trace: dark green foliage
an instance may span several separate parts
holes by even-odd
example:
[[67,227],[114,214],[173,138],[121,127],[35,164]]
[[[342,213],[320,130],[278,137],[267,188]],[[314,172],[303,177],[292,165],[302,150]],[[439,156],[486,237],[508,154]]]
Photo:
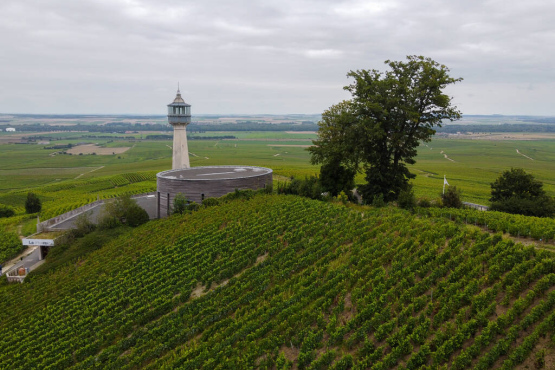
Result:
[[412,185],[408,184],[405,189],[401,190],[398,197],[397,202],[399,207],[405,209],[412,210],[416,205],[416,201]]
[[115,228],[122,225],[122,223],[117,217],[107,214],[103,214],[98,221],[97,228],[100,230],[106,230]]
[[227,202],[239,199],[243,199],[246,200],[250,199],[254,197],[256,193],[254,190],[248,189],[241,190],[239,189],[235,189],[234,192],[230,193],[219,198],[220,202]]
[[75,227],[72,231],[73,235],[76,237],[81,237],[87,234],[88,234],[96,229],[96,225],[91,221],[87,212],[85,212],[77,216],[75,223]]
[[202,200],[202,204],[205,208],[206,207],[216,206],[220,204],[220,201],[216,198],[204,198],[206,199]]
[[349,195],[355,186],[354,178],[356,173],[352,169],[348,169],[341,165],[340,160],[334,159],[323,164],[320,169],[320,177],[319,177],[321,185],[323,191],[328,193],[333,196],[337,196],[342,191]]
[[442,203],[443,207],[452,208],[461,208],[463,205],[461,198],[461,191],[455,186],[448,186],[445,192],[445,194],[442,194]]
[[545,195],[542,182],[535,179],[533,175],[527,173],[521,168],[512,168],[503,172],[491,185],[491,196],[490,201],[494,202],[501,201],[514,197],[526,199],[533,199]]
[[136,227],[145,223],[149,221],[149,216],[147,212],[141,207],[135,204],[129,207],[125,215],[126,224],[132,227]]
[[188,205],[187,209],[192,212],[197,211],[200,207],[200,205],[198,203],[194,202],[190,202]]
[[128,195],[124,195],[115,199],[114,201],[106,202],[104,206],[103,213],[98,223],[98,227],[101,229],[109,229],[124,224],[135,227],[147,222],[149,219],[148,213],[144,209],[137,205],[136,201]]
[[5,205],[1,205],[0,203],[0,218],[2,218],[11,217],[15,215],[15,212],[13,208]]
[[495,211],[539,217],[552,217],[555,212],[555,204],[552,198],[548,196],[542,196],[532,199],[521,198],[515,196],[501,201],[493,202],[491,205],[490,210]]
[[428,208],[432,206],[432,204],[429,199],[426,198],[422,198],[418,200],[418,206],[424,208]]
[[40,212],[42,207],[42,205],[41,201],[34,193],[30,192],[28,194],[27,192],[27,197],[25,203],[25,209],[28,214]]
[[278,185],[278,194],[289,194],[298,195],[309,198],[314,199],[323,199],[323,189],[318,177],[314,176],[309,177],[305,177],[304,179],[292,178],[290,182],[280,183]]
[[372,200],[372,206],[377,207],[377,208],[384,207],[386,204],[383,197],[383,194],[378,194],[374,196]]
[[350,171],[356,172],[361,169],[365,170],[367,183],[359,188],[364,199],[373,199],[375,195],[382,194],[385,202],[395,200],[413,176],[405,165],[415,163],[416,150],[420,143],[430,141],[436,127],[441,127],[442,120],[455,120],[460,118],[460,112],[451,105],[451,98],[442,92],[447,86],[462,80],[449,77],[449,68],[430,59],[419,56],[408,56],[406,62],[385,61],[391,69],[384,73],[374,70],[363,70],[351,71],[347,74],[354,79],[354,83],[344,88],[352,94],[352,99],[332,106],[322,114],[322,119],[319,123],[319,137],[308,150],[313,164],[327,164],[340,158],[341,165]]
[[491,186],[491,210],[523,215],[541,217],[552,217],[555,213],[555,202],[552,197],[548,196],[543,189],[543,183],[535,179],[533,175],[527,173],[521,168],[512,168],[502,173]]
[[174,214],[183,214],[187,208],[187,199],[184,194],[180,193],[178,193],[175,197],[173,201],[173,205],[172,212]]

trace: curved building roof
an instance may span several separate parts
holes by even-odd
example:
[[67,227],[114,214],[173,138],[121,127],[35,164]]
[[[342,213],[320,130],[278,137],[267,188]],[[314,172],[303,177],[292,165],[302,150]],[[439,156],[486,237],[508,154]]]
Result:
[[254,177],[274,172],[271,169],[263,167],[245,166],[204,166],[202,167],[196,167],[164,171],[157,174],[157,177],[177,180],[198,181],[214,180],[233,179],[252,177]]

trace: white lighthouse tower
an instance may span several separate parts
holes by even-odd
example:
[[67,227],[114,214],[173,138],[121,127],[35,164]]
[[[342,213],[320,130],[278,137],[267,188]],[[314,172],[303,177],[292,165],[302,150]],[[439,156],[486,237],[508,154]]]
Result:
[[174,127],[173,144],[173,152],[172,169],[190,168],[190,165],[187,140],[186,127],[191,121],[191,105],[186,103],[181,96],[180,90],[178,86],[177,94],[173,102],[168,105],[168,122]]

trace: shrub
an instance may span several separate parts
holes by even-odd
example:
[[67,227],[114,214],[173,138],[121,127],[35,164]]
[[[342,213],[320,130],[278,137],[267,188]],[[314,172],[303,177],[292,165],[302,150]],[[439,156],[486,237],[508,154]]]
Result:
[[125,216],[126,224],[132,227],[136,227],[145,223],[149,221],[149,216],[147,212],[142,208],[136,204],[129,206],[126,212]]
[[453,208],[462,208],[463,205],[461,199],[461,191],[455,186],[449,186],[448,188],[442,196],[442,204],[444,207]]
[[310,176],[303,179],[292,178],[290,182],[286,183],[278,183],[278,194],[291,194],[303,196],[308,198],[321,200],[323,196],[324,191],[318,177]]
[[173,205],[172,212],[174,214],[183,214],[187,208],[187,200],[184,194],[180,193],[178,193],[175,197],[173,201]]
[[25,204],[25,209],[28,214],[40,212],[42,207],[42,204],[40,200],[34,193],[30,192],[29,192],[26,199]]
[[386,204],[383,197],[383,194],[378,194],[376,195],[375,195],[372,201],[372,206],[379,208],[384,207]]
[[527,216],[544,217],[551,217],[555,212],[555,203],[550,197],[546,196],[538,197],[534,199],[527,199],[514,196],[504,200],[493,202],[491,205],[490,210],[504,212],[514,214],[519,214]]
[[8,206],[2,205],[0,205],[0,218],[2,218],[11,217],[15,215],[15,213],[14,209]]
[[408,184],[406,188],[400,191],[397,201],[400,208],[411,210],[412,209],[416,206],[416,202],[412,185]]
[[133,227],[141,225],[149,220],[148,214],[144,209],[137,205],[136,201],[128,195],[124,195],[115,199],[114,201],[105,203],[103,211],[98,226],[101,229],[110,229],[118,226],[122,224],[126,224]]
[[339,194],[338,194],[336,199],[342,203],[345,204],[347,204],[349,200],[348,196],[347,196],[343,190],[341,190]]
[[425,198],[420,198],[418,202],[418,206],[424,208],[429,208],[433,205],[432,204],[429,199]]
[[77,216],[75,223],[75,229],[73,229],[73,235],[77,237],[82,237],[87,234],[95,230],[96,226],[90,221],[89,214],[86,212],[83,213]]
[[203,200],[202,199],[202,204],[205,208],[206,207],[216,206],[220,204],[220,201],[216,198],[207,198]]
[[197,211],[200,207],[200,205],[198,203],[194,202],[190,202],[187,207],[188,210],[191,211]]

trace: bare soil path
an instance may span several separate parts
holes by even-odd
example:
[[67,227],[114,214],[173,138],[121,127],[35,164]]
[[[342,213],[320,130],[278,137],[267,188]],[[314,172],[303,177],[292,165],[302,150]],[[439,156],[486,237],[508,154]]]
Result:
[[102,168],[104,168],[104,166],[99,166],[101,167],[94,168],[93,170],[83,173],[80,174],[76,177],[73,179],[77,179],[79,178],[87,173],[90,173],[98,170]]
[[516,149],[516,152],[526,158],[531,160],[535,160],[534,159],[528,156],[521,153],[521,151],[520,153],[518,149]]

